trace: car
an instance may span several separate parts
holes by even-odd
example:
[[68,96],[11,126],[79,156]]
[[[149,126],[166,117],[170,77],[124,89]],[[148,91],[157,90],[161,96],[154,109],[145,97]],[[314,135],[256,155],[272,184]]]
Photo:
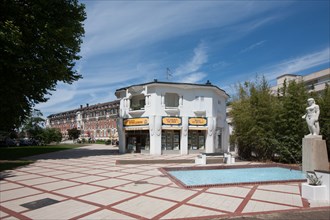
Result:
[[0,141],[0,146],[8,147],[13,146],[19,146],[19,142],[14,139],[8,138],[10,137],[6,137]]

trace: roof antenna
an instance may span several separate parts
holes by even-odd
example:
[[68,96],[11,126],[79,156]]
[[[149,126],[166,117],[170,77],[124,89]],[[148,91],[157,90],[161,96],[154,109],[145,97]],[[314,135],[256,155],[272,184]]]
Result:
[[173,78],[173,74],[169,68],[166,69],[167,80],[169,80],[172,76]]

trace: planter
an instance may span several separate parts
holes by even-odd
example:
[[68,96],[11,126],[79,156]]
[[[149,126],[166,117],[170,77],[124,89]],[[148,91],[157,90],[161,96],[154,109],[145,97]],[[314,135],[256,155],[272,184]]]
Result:
[[323,200],[327,200],[327,189],[325,185],[320,185],[316,186],[314,185],[310,185],[307,183],[302,183],[302,197],[308,200],[315,201]]

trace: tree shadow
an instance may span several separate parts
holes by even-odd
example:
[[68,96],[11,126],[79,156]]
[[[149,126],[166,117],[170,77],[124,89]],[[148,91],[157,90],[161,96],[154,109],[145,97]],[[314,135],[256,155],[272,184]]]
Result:
[[31,156],[22,158],[22,159],[29,160],[38,160],[57,159],[76,159],[80,158],[98,156],[115,155],[119,155],[119,150],[117,149],[98,149],[78,148],[74,148],[76,149],[71,149],[67,150],[59,151],[48,153]]

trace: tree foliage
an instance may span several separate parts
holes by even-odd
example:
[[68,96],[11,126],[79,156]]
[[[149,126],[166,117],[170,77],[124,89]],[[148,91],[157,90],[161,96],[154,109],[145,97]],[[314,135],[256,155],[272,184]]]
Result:
[[0,101],[1,105],[0,112],[0,130],[7,131],[20,126],[20,125],[30,113],[33,106],[37,103],[46,101],[45,95],[50,94],[49,91],[54,90],[58,82],[71,83],[82,77],[74,68],[75,62],[80,58],[78,55],[84,32],[83,23],[86,17],[84,6],[76,0],[43,0],[39,1],[23,0],[1,0],[0,5],[0,81],[1,85],[0,90]]
[[81,131],[76,128],[74,128],[66,130],[68,131],[69,138],[73,140],[77,139],[79,136],[81,132]]
[[235,128],[234,133],[234,137],[236,140],[239,147],[239,154],[243,157],[249,159],[253,157],[263,160],[271,158],[276,141],[274,138],[274,125],[275,121],[274,112],[275,97],[270,94],[269,87],[264,77],[260,78],[257,78],[256,82],[247,82],[243,85],[239,85],[239,96],[237,100],[232,103],[232,110],[233,124]]
[[320,127],[321,131],[320,132],[323,137],[326,141],[328,156],[329,160],[330,158],[330,85],[328,84],[327,83],[325,89],[321,94],[321,95],[318,100],[318,101],[320,108],[320,115],[319,119]]
[[42,141],[46,144],[50,144],[52,142],[57,142],[57,143],[61,141],[62,139],[62,135],[59,129],[53,128],[47,128],[43,129],[43,131],[41,135],[42,137]]
[[305,120],[300,117],[305,114],[305,110],[307,106],[307,99],[311,97],[315,98],[320,106],[321,113],[319,118],[322,136],[326,139],[329,153],[330,129],[330,89],[328,84],[325,89],[321,94],[313,93],[309,93],[303,83],[294,81],[284,82],[283,87],[278,90],[278,95],[271,94],[270,89],[264,78],[258,78],[253,82],[246,82],[243,84],[239,84],[237,89],[238,97],[232,103],[232,110],[230,113],[233,119],[234,132],[233,139],[236,143],[238,147],[238,152],[241,157],[246,159],[269,160],[291,163],[299,163],[302,159],[302,138],[308,133],[308,129]]

